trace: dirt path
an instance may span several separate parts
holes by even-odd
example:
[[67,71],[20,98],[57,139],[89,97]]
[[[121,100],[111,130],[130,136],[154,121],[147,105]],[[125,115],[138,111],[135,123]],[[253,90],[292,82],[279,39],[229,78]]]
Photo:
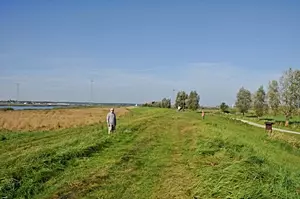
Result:
[[[250,125],[262,128],[265,128],[265,125],[258,124],[256,123],[241,119],[235,119],[240,121],[246,123]],[[271,128],[275,131],[279,131],[280,132],[294,134],[299,134],[300,136],[300,132],[299,132],[288,130],[276,128]]]
[[188,163],[194,161],[191,154],[196,143],[195,135],[196,131],[192,125],[185,125],[184,121],[178,120],[170,132],[169,138],[172,142],[171,146],[172,146],[171,158],[169,163],[162,172],[160,177],[161,179],[158,183],[156,189],[152,198],[159,199],[157,198],[164,199],[174,198],[187,199],[193,197],[193,189],[195,185],[197,180]]

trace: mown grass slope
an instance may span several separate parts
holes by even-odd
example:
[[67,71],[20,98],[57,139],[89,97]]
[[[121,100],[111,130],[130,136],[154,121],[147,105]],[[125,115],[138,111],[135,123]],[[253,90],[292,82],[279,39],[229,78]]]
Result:
[[0,197],[13,198],[122,198],[204,198],[299,198],[300,186],[300,149],[284,141],[268,138],[262,129],[257,128],[216,115],[207,115],[205,120],[200,119],[202,114],[191,112],[177,112],[173,110],[144,108],[130,109],[130,113],[120,119],[117,134],[108,136],[106,126],[98,125],[55,131],[49,131],[29,133],[7,132],[1,132],[2,140],[0,144],[0,174],[1,178],[0,187]]

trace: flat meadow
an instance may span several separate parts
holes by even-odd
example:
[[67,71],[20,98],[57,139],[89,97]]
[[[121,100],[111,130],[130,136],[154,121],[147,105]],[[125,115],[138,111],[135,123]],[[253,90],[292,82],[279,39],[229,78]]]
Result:
[[[213,112],[207,114],[205,120],[201,119],[201,113],[187,111],[181,112],[172,109],[152,108],[136,108],[128,109],[124,108],[124,113],[120,110],[116,134],[108,135],[106,126],[103,119],[77,126],[75,125],[64,128],[23,130],[19,129],[1,129],[0,137],[0,198],[31,198],[44,199],[89,198],[137,198],[165,199],[176,198],[188,199],[193,198],[288,198],[300,198],[300,146],[299,136],[294,136],[278,133],[272,137],[267,136],[263,129],[248,125]],[[83,120],[89,116],[88,109],[86,115],[80,115]],[[104,119],[108,109],[101,112]],[[293,138],[295,142],[288,142]]]
[[[105,119],[106,114],[109,110],[109,108],[101,108],[96,107],[92,108],[79,108],[44,110],[35,110],[13,111],[0,111],[0,127],[3,129],[18,131],[46,130],[51,130],[63,128],[67,128],[88,125],[101,122]],[[121,116],[127,112],[126,108],[122,107],[116,109],[116,113]]]

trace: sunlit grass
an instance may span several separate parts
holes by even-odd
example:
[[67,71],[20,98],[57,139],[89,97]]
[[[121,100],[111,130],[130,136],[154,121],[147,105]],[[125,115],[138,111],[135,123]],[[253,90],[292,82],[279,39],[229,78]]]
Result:
[[[81,126],[88,125],[101,122],[105,119],[106,114],[109,110],[109,108],[75,108],[71,109],[64,109],[42,110],[37,110],[15,111],[0,111],[0,129],[5,129],[17,131],[48,130],[60,129]],[[123,107],[120,108],[116,108],[116,114],[119,116],[124,115],[128,110]]]
[[1,136],[6,137],[0,143],[1,172],[0,197],[15,198],[131,198],[258,198],[299,198],[300,178],[300,151],[297,145],[276,137],[269,138],[262,129],[257,128],[217,115],[207,114],[205,120],[201,120],[201,114],[193,112],[178,112],[174,110],[145,108],[136,108],[131,110],[124,117],[120,118],[116,134],[108,136],[105,124],[97,124],[76,128],[51,131],[27,132],[0,132]]

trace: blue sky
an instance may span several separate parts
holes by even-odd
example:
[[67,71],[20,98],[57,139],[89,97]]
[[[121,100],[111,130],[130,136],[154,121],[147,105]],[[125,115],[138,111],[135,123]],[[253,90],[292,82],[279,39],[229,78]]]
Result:
[[287,67],[300,68],[300,1],[278,1],[274,0],[254,1],[209,0],[197,1],[129,1],[78,1],[64,0],[30,1],[2,0],[0,4],[0,99],[16,98],[16,82],[20,83],[20,100],[29,100],[90,101],[90,79],[94,79],[93,90],[93,102],[124,102],[141,103],[166,97],[174,97],[172,89],[188,91],[197,89],[203,105],[217,105],[224,101],[230,104],[234,103],[237,91],[242,85],[254,92],[261,84],[267,86],[268,80],[277,79]]

